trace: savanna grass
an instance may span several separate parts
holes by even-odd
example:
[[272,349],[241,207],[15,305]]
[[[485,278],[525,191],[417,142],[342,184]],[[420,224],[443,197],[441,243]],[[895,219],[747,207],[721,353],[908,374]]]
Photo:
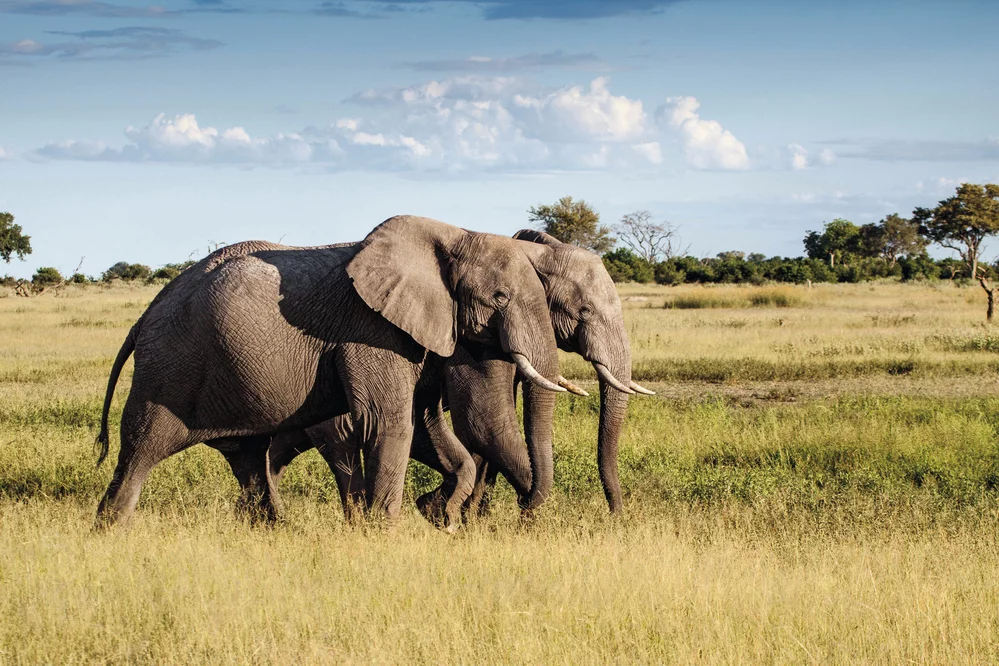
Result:
[[[707,288],[622,287],[637,376],[660,394],[632,400],[620,453],[625,515],[608,517],[596,467],[597,399],[561,395],[556,406],[556,487],[548,504],[528,523],[518,520],[515,496],[501,481],[491,516],[473,519],[454,537],[434,530],[415,513],[411,500],[440,481],[437,475],[411,463],[403,518],[394,526],[343,521],[331,475],[315,451],[294,462],[282,484],[288,516],[275,527],[255,526],[233,510],[238,489],[221,455],[198,445],[154,468],[129,529],[92,533],[94,509],[111,473],[94,467],[93,441],[108,369],[126,331],[155,293],[153,288],[71,289],[30,299],[0,298],[0,663],[871,663],[994,663],[999,661],[999,362],[978,302],[956,286],[885,285],[781,287],[782,301],[765,288],[714,287],[720,298],[758,306],[680,310],[660,307],[670,296]],[[564,373],[586,383],[590,368],[566,356]],[[113,404],[112,421],[116,426],[130,378],[126,369]]]

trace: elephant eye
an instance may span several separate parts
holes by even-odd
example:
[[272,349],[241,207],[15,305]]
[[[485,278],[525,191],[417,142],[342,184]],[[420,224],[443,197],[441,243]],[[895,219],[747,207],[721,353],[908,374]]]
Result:
[[585,305],[580,308],[578,316],[580,320],[585,320],[589,318],[592,314],[592,310],[589,305]]
[[500,307],[505,307],[509,303],[510,297],[506,290],[500,289],[493,294],[493,298],[496,304]]

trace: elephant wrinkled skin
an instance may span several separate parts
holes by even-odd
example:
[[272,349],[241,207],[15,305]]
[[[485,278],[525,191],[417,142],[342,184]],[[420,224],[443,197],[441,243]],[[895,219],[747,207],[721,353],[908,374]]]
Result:
[[[597,367],[601,398],[598,452],[600,474],[611,513],[621,511],[621,491],[618,479],[618,441],[630,393],[651,393],[631,381],[630,350],[618,294],[602,263],[593,253],[562,243],[547,234],[526,230],[517,233],[518,244],[542,279],[559,348],[580,354]],[[524,386],[526,446],[520,433],[515,404],[515,364],[491,350],[460,345],[445,364],[445,384],[454,428],[459,440],[479,459],[474,497],[477,502],[486,497],[497,472],[503,473],[520,496],[523,509],[533,509],[540,505],[551,486],[552,468],[540,468],[528,453],[533,442],[551,440],[554,395],[528,384]],[[275,484],[294,457],[316,445],[336,475],[345,509],[349,509],[351,495],[357,500],[359,465],[355,447],[350,446],[350,420],[338,418],[302,432],[280,434],[270,446],[270,476]],[[414,439],[412,457],[444,475],[443,486],[419,501],[426,513],[442,512],[446,525],[456,521],[454,488],[463,488],[469,481],[470,472],[455,465],[454,444],[447,433],[435,430],[440,440],[427,442],[428,433]]]
[[[556,344],[541,282],[513,239],[471,232],[425,218],[402,216],[383,221],[360,245],[295,248],[253,241],[220,249],[184,272],[160,292],[129,333],[111,370],[99,437],[104,459],[108,445],[107,417],[118,374],[130,354],[136,355],[133,381],[121,420],[121,447],[113,478],[98,509],[98,524],[108,524],[133,513],[144,478],[157,462],[198,442],[214,443],[224,452],[227,447],[258,452],[255,463],[232,466],[242,483],[254,476],[253,469],[267,466],[267,440],[276,433],[302,429],[340,415],[350,415],[354,436],[366,455],[366,506],[390,517],[398,514],[415,419],[427,428],[440,420],[440,399],[423,401],[416,389],[421,378],[440,386],[440,359],[450,356],[460,340],[520,356],[546,387],[560,390],[546,378],[557,378]],[[535,451],[550,465],[549,451]]]

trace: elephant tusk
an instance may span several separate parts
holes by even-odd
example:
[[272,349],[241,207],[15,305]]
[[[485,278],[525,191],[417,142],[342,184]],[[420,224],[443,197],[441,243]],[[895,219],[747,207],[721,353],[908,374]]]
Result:
[[566,389],[552,382],[541,375],[522,354],[515,353],[511,353],[511,355],[521,373],[528,379],[542,388],[555,392],[566,392]]
[[656,394],[655,392],[641,386],[632,380],[629,384],[629,387],[637,393],[650,396]]
[[624,385],[612,375],[610,371],[601,363],[594,362],[593,365],[600,379],[604,382],[608,384],[613,388],[623,393],[631,395],[636,392]]
[[558,379],[558,385],[563,387],[569,392],[579,396],[587,397],[590,395],[585,390],[577,386],[564,377],[560,375]]

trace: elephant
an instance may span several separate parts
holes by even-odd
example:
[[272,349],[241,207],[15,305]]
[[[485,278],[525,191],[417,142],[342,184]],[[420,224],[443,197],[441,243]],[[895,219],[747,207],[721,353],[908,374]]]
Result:
[[[440,453],[450,451],[453,445],[439,429],[432,433],[441,441],[429,443],[423,439],[413,439],[412,457],[444,474],[443,485],[417,502],[427,515],[442,511],[445,525],[456,521],[454,489],[474,483],[473,500],[478,501],[486,495],[498,472],[502,472],[517,492],[522,509],[536,509],[551,487],[551,468],[537,469],[521,436],[516,416],[515,398],[517,367],[501,354],[464,343],[445,362],[446,393],[456,435],[481,464],[475,474]],[[561,242],[546,233],[523,229],[514,236],[543,281],[559,348],[578,353],[594,365],[600,382],[601,404],[598,449],[600,476],[611,513],[620,512],[622,505],[617,463],[619,438],[629,394],[654,394],[631,380],[630,351],[618,294],[599,257],[588,251]],[[287,431],[275,437],[270,446],[268,475],[274,485],[268,489],[276,495],[276,485],[293,458],[316,445],[333,470],[346,511],[351,507],[350,497],[359,494],[360,465],[349,441],[352,428],[349,418],[342,417],[299,431]],[[526,384],[524,418],[528,444],[540,438],[551,437],[554,396]],[[560,376],[559,383],[575,393],[586,394]]]
[[[273,434],[306,427],[340,415],[348,415],[367,459],[366,504],[369,512],[392,519],[398,514],[415,420],[433,424],[440,410],[440,400],[415,401],[420,378],[440,387],[441,360],[452,354],[459,340],[506,352],[541,391],[565,391],[547,377],[557,377],[557,347],[542,284],[514,239],[464,230],[426,218],[399,215],[379,224],[359,245],[294,248],[254,240],[219,249],[166,285],[132,327],[115,360],[108,381],[98,438],[101,464],[109,449],[108,416],[117,379],[129,355],[135,355],[133,381],[121,418],[121,446],[113,477],[98,508],[98,525],[106,526],[132,515],[145,478],[156,463],[198,442],[238,442],[243,452],[253,451],[266,470],[268,445]],[[542,466],[551,466],[550,440],[533,451]]]

